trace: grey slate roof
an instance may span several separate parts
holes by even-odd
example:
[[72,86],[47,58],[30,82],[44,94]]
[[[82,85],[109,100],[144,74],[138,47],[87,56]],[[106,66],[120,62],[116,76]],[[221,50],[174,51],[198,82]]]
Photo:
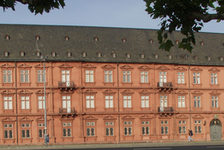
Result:
[[[47,61],[77,61],[92,62],[137,63],[159,63],[174,64],[197,65],[224,65],[224,34],[210,33],[196,33],[196,37],[197,43],[192,53],[180,49],[176,46],[169,52],[160,49],[157,40],[157,30],[142,29],[122,28],[94,27],[74,26],[56,26],[34,25],[12,25],[2,24],[0,27],[0,61],[41,61],[41,57],[37,55],[38,50],[43,56],[47,56]],[[170,36],[174,41],[181,40],[181,33],[176,32]],[[21,51],[25,52],[25,56],[21,56]],[[9,56],[5,57],[5,52],[9,52]],[[68,51],[73,55],[68,58]],[[9,40],[5,39],[7,34],[10,38]],[[36,40],[37,34],[40,38],[40,40]],[[52,52],[56,53],[55,57],[52,56]],[[114,52],[117,57],[112,57]],[[68,35],[69,40],[64,39]],[[122,38],[126,40],[126,42],[122,42]],[[83,57],[83,53],[86,53],[86,57]],[[100,58],[98,53],[103,54]],[[94,40],[96,36],[99,40]],[[199,44],[203,41],[204,45]],[[153,43],[149,41],[153,39]],[[130,54],[130,58],[126,57]],[[141,58],[143,54],[145,58]],[[158,58],[155,57],[157,54]]]

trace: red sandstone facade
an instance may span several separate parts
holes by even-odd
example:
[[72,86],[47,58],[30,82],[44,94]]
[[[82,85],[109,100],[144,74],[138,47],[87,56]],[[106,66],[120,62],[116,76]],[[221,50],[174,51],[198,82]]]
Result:
[[[163,64],[99,63],[67,62],[46,62],[46,84],[47,124],[50,140],[50,144],[83,143],[107,143],[130,142],[149,142],[165,140],[186,141],[188,134],[188,129],[192,129],[194,134],[194,140],[223,140],[223,130],[222,124],[224,121],[223,115],[224,111],[224,80],[222,80],[224,73],[224,67],[206,66],[168,65]],[[0,68],[1,72],[0,77],[1,81],[0,88],[1,101],[0,106],[0,117],[1,121],[0,144],[43,144],[44,118],[44,107],[43,62],[0,62]]]

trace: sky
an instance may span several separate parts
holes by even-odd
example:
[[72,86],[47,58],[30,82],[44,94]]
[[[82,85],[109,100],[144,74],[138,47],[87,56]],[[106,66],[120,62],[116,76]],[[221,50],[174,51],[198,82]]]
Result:
[[[15,7],[16,11],[12,11],[11,9],[7,9],[4,11],[0,7],[0,24],[26,24],[49,25],[58,25],[81,26],[88,26],[111,27],[134,28],[159,29],[160,20],[151,19],[145,10],[145,2],[142,0],[65,0],[66,6],[62,9],[55,9],[49,13],[44,13],[41,15],[36,15],[32,13],[28,10],[27,6],[18,3]],[[217,23],[214,21],[204,24],[204,29],[203,27],[202,32],[224,33],[224,21]]]

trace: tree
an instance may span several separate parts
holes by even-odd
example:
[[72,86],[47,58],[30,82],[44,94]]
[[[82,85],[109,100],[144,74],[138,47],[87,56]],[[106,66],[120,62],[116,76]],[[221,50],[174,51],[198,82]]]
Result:
[[10,8],[13,10],[15,10],[15,5],[18,3],[20,3],[28,6],[28,9],[33,13],[38,14],[42,14],[44,12],[48,12],[53,9],[55,8],[59,9],[61,7],[63,8],[65,5],[64,0],[0,0],[0,6],[3,7],[3,10]]
[[144,0],[146,3],[146,10],[150,16],[154,19],[161,19],[161,27],[158,33],[158,39],[160,46],[160,48],[169,51],[173,45],[173,42],[169,38],[170,33],[176,30],[178,30],[184,35],[183,39],[179,43],[179,48],[187,49],[189,51],[193,50],[193,45],[195,45],[195,38],[194,33],[199,32],[202,28],[204,23],[206,23],[212,20],[216,20],[218,22],[224,20],[224,0]]

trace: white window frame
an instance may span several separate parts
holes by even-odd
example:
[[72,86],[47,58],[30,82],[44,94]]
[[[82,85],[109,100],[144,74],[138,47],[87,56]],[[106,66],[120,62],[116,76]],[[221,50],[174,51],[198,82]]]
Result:
[[161,95],[160,98],[160,111],[163,112],[164,110],[164,108],[168,106],[168,97],[165,95]]
[[29,109],[30,109],[30,96],[21,96],[21,108],[22,110]]
[[88,83],[93,83],[94,81],[94,70],[85,70],[85,82]]
[[218,74],[216,73],[211,73],[211,84],[213,85],[217,85],[218,83]]
[[67,110],[67,113],[70,113],[71,111],[71,96],[69,95],[63,95],[62,98],[62,108]]
[[198,72],[194,72],[193,75],[193,83],[196,84],[200,84],[200,73]]
[[132,106],[132,97],[130,96],[123,96],[123,107],[126,108],[131,108]]
[[123,76],[123,82],[126,83],[131,83],[131,71],[124,71],[122,72]]
[[12,70],[3,70],[3,83],[12,83]]
[[4,103],[4,109],[7,110],[12,110],[13,109],[13,105],[12,96],[5,96],[3,97]]
[[45,103],[44,96],[38,96],[38,109],[44,109],[45,107]]
[[178,96],[178,108],[185,108],[186,104],[185,103],[185,96]]
[[111,70],[105,70],[104,73],[104,82],[107,83],[112,83],[113,81],[113,71]]
[[70,82],[70,70],[61,70],[61,82],[65,83]]
[[185,84],[185,76],[184,72],[178,72],[177,74],[178,78],[178,82],[176,83],[181,84]]
[[113,103],[114,99],[113,101],[113,96],[109,95],[111,96],[107,95],[105,97],[105,108],[113,108],[114,106],[112,105],[114,105]]
[[29,83],[30,82],[29,75],[30,71],[28,70],[20,70],[20,82],[23,83]]
[[218,96],[212,96],[212,108],[218,108],[219,107],[219,103]]
[[43,70],[37,70],[37,82],[39,83],[43,83],[46,79],[46,69],[45,71]]
[[141,71],[140,74],[140,83],[149,83],[148,74],[150,74],[146,71]]
[[201,96],[194,96],[194,108],[201,108]]
[[167,72],[159,72],[159,82],[162,83],[166,83],[167,81]]
[[143,95],[142,97],[141,95],[141,108],[149,108],[149,96],[147,96]]
[[87,110],[89,108],[95,108],[95,96],[91,95],[87,95],[86,98],[86,106]]

